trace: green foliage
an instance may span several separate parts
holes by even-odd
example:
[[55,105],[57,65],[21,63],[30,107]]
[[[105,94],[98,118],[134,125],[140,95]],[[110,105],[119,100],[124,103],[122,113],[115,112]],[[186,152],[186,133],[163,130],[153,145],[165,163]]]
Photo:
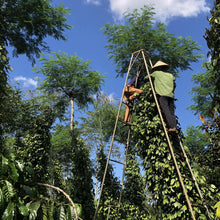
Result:
[[[144,161],[143,164],[145,171],[145,178],[146,184],[150,193],[149,196],[149,203],[155,203],[161,211],[161,216],[165,219],[191,219],[190,214],[186,202],[175,168],[168,146],[166,138],[157,111],[151,90],[148,83],[144,87],[144,95],[140,97],[140,100],[136,106],[136,120],[133,127],[133,137],[136,143],[137,152]],[[171,136],[172,143],[177,160],[178,165],[183,178],[184,184],[188,193],[190,200],[193,205],[193,210],[197,219],[206,219],[205,215],[206,213],[201,200],[196,189],[192,178],[183,156],[179,149],[178,140],[176,140],[175,136]],[[203,195],[212,214],[213,215],[212,207],[215,193],[213,189],[208,186],[204,177],[193,168],[193,171],[198,182]],[[188,152],[186,145],[185,147],[186,151]]]
[[[72,166],[72,155],[71,138],[69,126],[60,125],[56,125],[51,133],[52,138],[51,139],[51,144],[50,159],[51,163],[50,168],[50,182],[54,185],[63,189],[70,194],[71,188],[68,192],[68,187],[67,183],[68,178],[72,176],[71,172]],[[55,192],[54,193],[57,199],[61,196]],[[62,198],[60,198],[61,200],[62,202]]]
[[[0,219],[57,219],[57,215],[62,219],[74,219],[73,208],[68,204],[64,203],[62,199],[56,200],[56,195],[47,191],[51,198],[45,198],[46,190],[37,189],[35,181],[45,181],[49,179],[48,167],[52,164],[56,164],[56,161],[50,161],[50,129],[54,119],[51,109],[43,103],[38,104],[43,99],[22,100],[21,92],[14,90],[7,85],[7,74],[10,70],[8,53],[4,46],[13,46],[13,55],[25,54],[33,63],[35,58],[42,50],[49,49],[44,41],[49,35],[56,39],[61,39],[65,40],[63,33],[65,28],[69,30],[70,26],[66,24],[66,20],[65,16],[68,11],[63,4],[56,8],[51,7],[51,1],[47,0],[32,1],[19,1],[9,0],[0,2],[0,65],[1,69],[0,86],[0,149],[0,153],[4,153],[0,158]],[[10,154],[13,148],[10,143],[14,143],[16,156]],[[25,163],[16,160],[18,157],[17,152],[25,161]],[[9,151],[4,144],[5,136],[8,141]],[[53,169],[53,173],[58,172],[59,164],[57,164],[57,170]],[[44,196],[39,193],[44,191]],[[51,181],[56,181],[51,177]],[[33,164],[34,169],[30,168]]]
[[42,58],[39,60],[42,64],[43,68],[37,67],[35,69],[37,73],[41,73],[47,77],[42,84],[39,89],[44,89],[50,93],[54,94],[59,97],[60,100],[64,100],[68,103],[72,97],[76,103],[80,107],[85,107],[91,100],[90,96],[98,91],[103,81],[103,78],[98,71],[92,71],[90,67],[90,61],[83,62],[81,58],[75,55],[68,56],[67,54],[63,53],[59,54],[54,52],[52,56],[51,54],[48,58]]
[[[165,62],[169,64],[171,72],[173,72],[176,76],[178,73],[178,69],[184,70],[190,68],[190,62],[196,62],[200,55],[194,53],[199,50],[197,43],[190,38],[180,37],[176,37],[172,34],[168,33],[164,24],[160,23],[155,26],[153,19],[154,12],[152,8],[146,6],[139,10],[134,10],[131,12],[125,14],[125,25],[107,24],[103,27],[104,33],[107,37],[108,43],[106,47],[108,50],[109,58],[113,60],[116,65],[116,70],[119,76],[123,76],[127,71],[129,64],[131,53],[132,53],[141,49],[145,49],[151,57],[153,63],[161,59]],[[131,71],[132,75],[136,74],[131,69]]]
[[65,15],[68,13],[68,9],[65,9],[63,4],[56,8],[52,7],[49,0],[41,0],[37,1],[33,0],[29,1],[23,1],[7,0],[0,2],[0,73],[0,152],[5,153],[3,148],[4,138],[3,139],[5,124],[9,123],[6,121],[5,116],[9,107],[8,96],[6,89],[7,83],[7,73],[12,69],[9,65],[8,50],[7,52],[6,46],[10,45],[13,49],[13,55],[17,56],[20,54],[26,54],[28,58],[34,62],[34,57],[39,55],[42,49],[48,49],[47,45],[44,39],[50,36],[56,39],[65,39],[63,33],[65,29],[70,29],[70,26],[66,24],[66,19]]
[[120,214],[119,219],[128,220],[132,220],[145,219],[143,220],[154,219],[151,217],[152,218],[147,217],[150,216],[146,214],[146,210],[141,209],[139,206],[136,206],[132,204],[123,204],[123,205],[120,210],[121,212],[121,216]]
[[98,220],[113,219],[111,220],[116,219],[118,218],[116,217],[119,217],[120,220],[120,215],[118,216],[118,210],[115,206],[117,205],[117,202],[110,196],[104,201],[103,199],[103,202],[99,209],[98,215],[97,215],[96,219]]
[[[114,100],[107,96],[107,94],[102,94],[101,92],[96,94],[96,98],[93,101],[93,106],[92,106],[94,110],[86,112],[86,117],[81,117],[81,126],[79,131],[85,140],[88,145],[96,148],[96,152],[102,148],[106,149],[106,147],[112,135],[114,126],[115,126],[116,118],[118,110],[118,106],[114,104]],[[114,140],[114,146],[112,150],[112,157],[120,157],[121,153],[118,143],[124,143],[126,140],[125,132],[128,130],[119,122],[117,125],[118,132],[116,132]]]
[[3,153],[3,146],[4,141],[3,134],[3,124],[5,120],[5,112],[7,112],[5,109],[6,104],[8,99],[6,91],[7,79],[7,74],[10,69],[9,62],[9,60],[7,56],[8,53],[6,49],[5,48],[4,44],[2,41],[2,37],[0,37],[1,41],[0,42],[0,153]]
[[219,150],[217,146],[218,145],[214,143],[219,139],[218,134],[215,130],[216,129],[214,125],[215,124],[209,124],[209,126],[206,122],[202,127],[202,129],[206,130],[204,134],[198,126],[197,128],[193,127],[187,128],[187,134],[186,139],[184,143],[188,146],[195,160],[199,166],[198,169],[205,175],[207,179],[207,183],[216,185],[219,190],[218,182],[219,184],[220,179],[219,170],[220,172],[219,165]]
[[[210,27],[209,29],[206,29],[205,37],[209,51],[207,55],[211,57],[211,61],[203,63],[204,71],[201,73],[194,74],[193,80],[197,85],[192,89],[194,105],[190,106],[191,109],[195,111],[195,113],[200,115],[203,123],[202,129],[205,130],[207,136],[209,141],[209,148],[204,156],[198,158],[199,165],[201,166],[201,170],[206,174],[208,182],[216,185],[219,191],[219,183],[220,179],[219,172],[220,139],[220,89],[220,79],[219,68],[220,64],[219,53],[220,52],[219,47],[220,36],[219,33],[220,24],[219,20],[220,16],[220,0],[214,1],[214,6],[211,12],[212,17],[209,19]],[[217,215],[218,213],[218,207],[217,209]]]
[[[61,219],[69,219],[71,220],[75,218],[75,215],[73,211],[73,207],[63,202],[59,203],[58,201],[54,202],[52,198],[50,199],[45,197],[39,193],[39,189],[36,187],[34,173],[33,169],[29,166],[20,161],[16,160],[14,155],[11,154],[9,158],[6,158],[2,155],[0,155],[0,179],[1,177],[0,186],[0,218],[5,220],[18,219],[28,219],[33,220],[37,219],[42,220],[48,219],[52,220]],[[78,206],[77,210],[80,215],[81,210]],[[57,218],[58,215],[61,218]]]
[[65,40],[63,33],[65,29],[70,29],[70,25],[66,24],[66,14],[68,14],[69,9],[64,8],[64,5],[62,4],[58,7],[52,7],[50,0],[41,0],[37,1],[33,0],[29,1],[18,0],[7,0],[2,2],[0,8],[1,12],[0,21],[0,27],[1,39],[4,39],[4,44],[8,46],[8,44],[14,48],[13,55],[17,56],[20,54],[26,54],[29,59],[34,60],[34,56],[39,54],[41,52],[41,48],[44,49],[48,49],[47,45],[44,39],[49,36],[59,40]]
[[[110,220],[111,219],[114,219],[117,214],[117,208],[114,207],[118,205],[118,201],[120,190],[120,183],[117,177],[114,176],[113,169],[113,165],[109,164],[107,169],[105,178],[105,182],[100,200],[100,206],[98,214],[98,219],[106,219],[108,215],[108,210],[110,207],[110,212],[109,216],[111,216]],[[97,154],[98,164],[99,164],[98,169],[98,173],[97,178],[101,184],[102,182],[105,170],[107,159],[103,148],[100,148]]]
[[[119,181],[117,177],[114,177],[114,170],[112,165],[110,163],[109,165],[106,174],[105,182],[105,186],[103,189],[103,191],[101,201],[105,201],[112,197],[113,200],[117,200],[119,193],[120,186],[119,185]],[[101,183],[104,175],[105,167],[107,161],[107,157],[104,152],[103,148],[102,148],[98,151],[97,156],[99,165],[98,178],[98,179]]]
[[189,107],[196,113],[194,114],[199,114],[203,116],[204,117],[212,118],[213,116],[213,111],[216,107],[217,110],[219,107],[219,102],[217,102],[218,99],[215,94],[215,89],[216,85],[215,78],[216,80],[215,74],[216,74],[209,62],[206,62],[202,64],[203,69],[202,73],[193,74],[192,81],[197,85],[195,86],[194,86],[190,92],[193,96],[192,102],[193,100],[194,104]]
[[39,73],[41,73],[46,76],[46,77],[39,89],[43,90],[52,95],[54,101],[55,99],[55,104],[58,108],[57,111],[62,110],[58,115],[62,115],[66,112],[69,101],[71,105],[70,127],[71,135],[71,144],[76,151],[77,143],[74,132],[75,127],[74,120],[74,108],[75,102],[79,108],[84,108],[88,106],[88,103],[92,101],[91,95],[97,92],[103,82],[103,78],[98,71],[92,71],[90,67],[90,61],[83,62],[82,59],[75,55],[68,56],[67,54],[63,53],[59,54],[54,52],[53,55],[49,55],[49,58],[41,58],[39,62],[42,62],[42,68],[36,67],[35,70]]
[[213,87],[212,98],[212,107],[218,109],[218,112],[220,112],[220,61],[220,56],[219,58],[220,50],[220,46],[219,48],[220,40],[220,32],[219,34],[220,26],[220,1],[216,0],[215,2],[214,0],[214,6],[211,12],[212,17],[209,19],[210,27],[209,29],[206,29],[205,38],[207,42],[207,45],[209,49],[207,56],[210,56],[211,60],[211,68],[209,69],[208,67],[207,71],[211,69],[212,73],[212,83]]
[[81,129],[82,129],[81,133],[85,136],[87,136],[88,143],[92,143],[92,145],[102,145],[105,143],[103,142],[108,142],[112,134],[112,129],[114,126],[116,118],[117,110],[117,106],[114,105],[113,100],[110,99],[107,95],[108,94],[101,94],[100,92],[96,94],[96,98],[92,102],[94,109],[93,111],[87,111],[86,113],[86,117],[81,117],[80,119],[82,120],[81,125]]
[[208,148],[209,150],[209,145],[210,143],[208,139],[207,134],[201,131],[201,127],[199,126],[196,127],[192,125],[192,126],[187,127],[186,132],[186,137],[184,141],[184,144],[188,147],[190,151],[193,156],[204,156],[205,153],[206,155]]
[[135,153],[133,150],[129,149],[128,148],[128,152],[126,164],[126,169],[125,176],[124,187],[122,193],[122,201],[125,201],[140,208],[140,210],[143,210],[144,203],[146,199],[145,196],[145,186],[143,178],[140,172],[140,167],[138,162],[136,158],[135,157]]
[[216,203],[214,207],[216,210],[216,215],[219,219],[220,217],[220,201]]
[[146,206],[145,207],[146,196],[144,180],[140,172],[140,167],[138,162],[135,156],[135,151],[131,149],[131,146],[128,150],[126,165],[125,177],[124,186],[122,193],[122,206],[120,210],[121,214],[120,220],[121,219],[147,219],[148,212]]
[[[0,174],[1,178],[0,185],[0,213],[1,219],[14,219],[15,216],[28,216],[32,209],[28,209],[28,207],[23,203],[26,202],[26,203],[31,200],[30,199],[31,194],[28,194],[26,190],[25,190],[27,182],[27,178],[30,173],[28,172],[32,170],[27,168],[29,167],[25,167],[23,163],[14,159],[14,155],[10,155],[10,158],[8,159],[1,155],[0,160]],[[34,188],[29,191],[29,192],[33,193],[34,189]],[[28,183],[31,184],[31,182]]]
[[54,123],[54,118],[52,113],[50,109],[48,108],[42,110],[41,114],[38,115],[33,118],[32,124],[32,128],[27,131],[25,135],[22,139],[20,137],[20,145],[16,147],[18,148],[17,152],[20,156],[26,163],[30,162],[33,166],[35,171],[36,178],[37,178],[39,182],[45,182],[49,177],[49,169],[48,171],[49,165],[49,157],[51,145],[50,144],[50,131],[53,121]]
[[[220,2],[219,0],[215,0],[214,2],[214,6],[211,12],[212,17],[209,18],[210,28],[208,29],[206,29],[205,38],[207,42],[207,45],[210,50],[207,55],[211,57],[211,61],[213,68],[219,72],[220,68],[219,67],[220,63],[219,52],[220,54],[220,49],[218,45],[220,44],[220,35],[219,31],[220,27]],[[220,76],[216,75],[217,77],[215,82],[219,82],[219,77]]]
[[75,202],[81,204],[82,206],[82,217],[83,219],[87,219],[89,220],[93,218],[94,214],[93,192],[92,171],[91,162],[89,156],[89,151],[87,147],[85,145],[83,140],[81,139],[77,139],[77,151],[73,151],[72,156],[72,173],[73,177],[69,180],[70,182],[69,184],[71,192],[71,196]]

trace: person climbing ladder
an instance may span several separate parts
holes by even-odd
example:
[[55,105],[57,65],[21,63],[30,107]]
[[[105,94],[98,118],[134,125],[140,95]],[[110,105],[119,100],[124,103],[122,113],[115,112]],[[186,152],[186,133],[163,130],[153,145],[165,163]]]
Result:
[[160,106],[164,114],[167,121],[169,127],[168,131],[178,133],[177,129],[176,128],[176,117],[174,113],[175,109],[174,100],[175,78],[171,73],[167,72],[168,68],[169,70],[169,65],[161,61],[157,61],[155,65],[152,67],[151,72],[151,76],[153,77],[154,81],[154,87],[159,100]]
[[133,106],[133,105],[132,101],[138,97],[143,91],[144,90],[139,89],[140,83],[137,77],[138,76],[134,76],[130,82],[126,85],[124,93],[124,101],[126,109],[124,121],[124,125],[132,125],[131,121],[130,123],[131,115],[131,110],[130,110]]

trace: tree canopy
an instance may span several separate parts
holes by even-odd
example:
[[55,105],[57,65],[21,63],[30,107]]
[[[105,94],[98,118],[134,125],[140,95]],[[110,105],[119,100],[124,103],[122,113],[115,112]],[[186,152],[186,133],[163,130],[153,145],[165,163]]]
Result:
[[54,53],[48,57],[43,57],[39,60],[43,67],[36,67],[35,69],[37,73],[41,73],[46,77],[41,85],[38,89],[43,89],[51,94],[55,94],[65,103],[69,102],[72,97],[79,108],[87,107],[88,103],[92,101],[91,95],[95,93],[99,90],[104,78],[99,72],[92,70],[90,63],[91,61],[88,60],[84,62],[82,58],[81,58],[76,55],[68,55],[64,53]]
[[141,49],[145,49],[150,56],[154,65],[155,61],[162,60],[170,65],[170,71],[178,76],[179,70],[185,70],[190,68],[190,62],[196,62],[200,56],[196,51],[199,51],[199,47],[196,42],[189,37],[188,38],[182,37],[176,37],[170,33],[166,30],[166,26],[162,23],[155,23],[153,19],[154,12],[152,8],[146,6],[139,10],[136,9],[131,12],[125,14],[125,25],[107,24],[103,27],[104,33],[107,37],[108,41],[106,47],[108,51],[109,58],[113,60],[116,65],[116,70],[119,76],[123,76],[127,71],[129,64],[131,53],[132,53]]
[[[0,123],[6,123],[4,116],[8,104],[7,101],[8,98],[6,89],[7,79],[7,75],[11,69],[9,62],[8,45],[12,48],[14,57],[24,53],[33,63],[35,61],[35,57],[39,57],[40,52],[45,49],[49,49],[45,40],[49,36],[50,36],[58,40],[65,40],[64,32],[66,29],[70,29],[70,25],[66,24],[67,20],[65,16],[67,15],[69,10],[65,8],[63,4],[56,8],[52,6],[50,0],[41,0],[37,1],[33,0],[28,1],[18,0],[20,1],[10,0],[5,0],[0,2]],[[2,147],[2,136],[4,132],[1,125],[0,127],[0,144]]]
[[58,7],[53,7],[50,0],[41,0],[37,1],[33,0],[29,1],[18,0],[5,0],[0,2],[0,11],[0,35],[3,40],[5,46],[11,46],[13,49],[13,55],[17,56],[20,54],[25,54],[30,60],[34,61],[34,57],[37,55],[38,56],[42,49],[49,49],[45,40],[48,35],[58,40],[65,40],[64,32],[66,29],[70,29],[70,25],[66,24],[66,16],[68,13],[69,9],[65,8],[63,3]]

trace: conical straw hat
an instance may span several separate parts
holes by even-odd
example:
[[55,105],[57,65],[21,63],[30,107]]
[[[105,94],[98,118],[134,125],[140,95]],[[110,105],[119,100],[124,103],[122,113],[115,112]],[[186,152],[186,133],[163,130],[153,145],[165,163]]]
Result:
[[161,61],[157,61],[156,63],[152,68],[152,70],[156,68],[156,67],[163,66],[169,67],[169,65]]

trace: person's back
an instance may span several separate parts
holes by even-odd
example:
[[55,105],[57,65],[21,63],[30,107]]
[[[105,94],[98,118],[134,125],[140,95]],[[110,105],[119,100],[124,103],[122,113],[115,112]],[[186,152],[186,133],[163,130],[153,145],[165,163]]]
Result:
[[171,73],[162,71],[161,70],[157,70],[153,72],[151,76],[154,78],[154,84],[157,95],[158,93],[161,96],[167,96],[173,98],[174,96],[174,82],[175,78]]

